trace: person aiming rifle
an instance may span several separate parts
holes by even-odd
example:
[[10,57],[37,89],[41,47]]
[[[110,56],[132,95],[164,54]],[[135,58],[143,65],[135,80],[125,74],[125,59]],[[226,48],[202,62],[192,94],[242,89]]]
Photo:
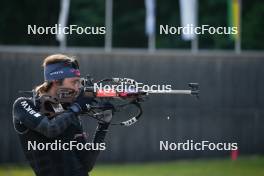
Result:
[[[88,150],[84,148],[82,150],[78,150],[74,147],[68,150],[36,149],[29,149],[29,143],[40,143],[47,145],[58,141],[63,144],[69,143],[75,141],[82,144],[86,144],[88,140],[87,136],[84,132],[79,115],[86,111],[89,104],[93,102],[93,98],[84,96],[84,92],[81,85],[79,65],[77,60],[66,55],[58,54],[47,56],[43,62],[45,82],[33,89],[33,97],[20,97],[14,102],[13,109],[13,125],[18,135],[25,155],[30,165],[37,176],[87,176],[92,169],[101,150]],[[99,121],[92,141],[94,145],[103,143],[110,123],[112,118],[112,110],[105,110],[99,117],[104,120]],[[64,103],[60,103],[61,93],[62,90],[68,90],[70,93]],[[41,110],[44,106],[46,111]],[[41,101],[44,99],[50,101]]]
[[[69,175],[74,176],[83,176],[88,174],[92,170],[101,148],[106,149],[103,142],[109,125],[119,125],[128,127],[136,123],[142,115],[143,111],[141,104],[146,100],[149,95],[157,94],[192,95],[199,97],[199,83],[189,83],[189,90],[180,90],[158,91],[146,90],[138,88],[139,83],[133,79],[129,78],[105,78],[95,82],[89,75],[84,78],[80,78],[79,64],[76,59],[60,54],[55,54],[47,57],[43,62],[45,82],[30,92],[33,93],[33,97],[21,97],[16,100],[13,106],[13,122],[15,129],[18,134],[27,159],[37,176],[53,176],[58,175],[65,176]],[[73,141],[83,144],[87,144],[87,138],[82,128],[80,116],[87,116],[96,119],[98,123],[97,129],[93,138],[93,144],[98,144],[99,150],[74,149],[68,150],[35,150],[29,149],[29,142],[43,143],[47,146],[57,142],[67,144]],[[123,120],[112,121],[112,114],[122,112],[124,110],[126,115],[123,116]],[[101,85],[114,87],[110,89],[99,88],[95,85]],[[130,87],[123,90],[115,89],[121,85]]]

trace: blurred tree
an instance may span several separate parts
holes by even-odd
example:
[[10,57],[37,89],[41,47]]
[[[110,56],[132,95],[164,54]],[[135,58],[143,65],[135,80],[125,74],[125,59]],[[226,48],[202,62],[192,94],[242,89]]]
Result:
[[[227,21],[227,0],[209,0],[205,1],[199,1],[199,26],[204,25],[209,25],[215,27],[226,27],[228,26]],[[227,35],[210,34],[206,32],[204,35],[199,35],[199,42],[200,48],[213,49],[227,49],[228,47],[232,47],[232,42],[233,41],[229,40],[229,36]]]
[[116,47],[138,47],[136,48],[143,47],[147,47],[147,38],[145,34],[145,11],[144,0],[114,0],[113,19],[113,46]]
[[179,26],[180,26],[179,4],[179,2],[174,0],[166,0],[168,1],[157,0],[157,4],[158,4],[156,11],[157,11],[157,24],[156,28],[157,42],[157,47],[160,48],[183,48],[190,47],[190,42],[186,42],[182,40],[180,35],[169,35],[159,34],[159,29],[160,25]]
[[2,0],[0,8],[1,13],[0,18],[0,33],[1,37],[0,40],[0,44],[19,44],[42,45],[55,45],[56,41],[54,40],[54,36],[50,35],[27,35],[27,25],[48,26],[56,23],[58,18],[59,4],[59,0],[55,1],[49,0],[48,2],[45,0],[37,0],[39,1],[31,0]]
[[[58,45],[54,35],[27,35],[27,24],[42,26],[53,26],[57,23],[60,7],[60,0],[19,0],[2,0],[0,8],[1,13],[0,20],[0,44],[27,45]],[[147,48],[147,37],[145,34],[145,7],[144,0],[114,0],[113,15],[113,47],[126,47]],[[264,2],[257,0],[243,1],[242,34],[242,49],[264,49],[262,42],[264,38],[261,28],[264,22],[260,19],[264,14]],[[180,26],[179,1],[171,0],[161,1],[163,0],[156,0],[157,4],[156,15],[157,13],[156,28],[157,48],[190,48],[190,42],[181,40],[181,36],[175,35],[159,35],[159,25],[166,24],[173,26]],[[105,6],[105,0],[71,0],[69,23],[81,26],[104,26]],[[199,25],[206,24],[213,26],[227,26],[227,0],[207,0],[205,1],[199,1]],[[234,45],[229,36],[225,35],[214,35],[207,34],[199,36],[199,46],[203,49],[233,49]],[[104,46],[104,35],[79,35],[73,34],[67,36],[69,46],[83,46],[100,47]]]
[[[69,18],[69,22],[68,24],[81,26],[84,27],[102,27],[104,26],[105,4],[105,0],[75,0],[71,2]],[[68,35],[68,43],[69,45],[78,46],[90,46],[95,47],[104,46],[104,35],[87,35],[85,34],[79,35],[75,33],[71,35]]]
[[264,2],[260,2],[255,4],[254,4],[251,6],[247,7],[248,9],[245,14],[242,23],[242,45],[244,49],[264,49],[264,43],[263,45],[264,39],[264,34],[262,30],[262,27],[264,27],[264,20],[259,19],[262,17],[264,17]]

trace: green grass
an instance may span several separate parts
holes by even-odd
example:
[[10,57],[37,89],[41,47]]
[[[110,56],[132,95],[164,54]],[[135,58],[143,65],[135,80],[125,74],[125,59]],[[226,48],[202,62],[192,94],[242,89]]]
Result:
[[[235,161],[231,161],[230,159],[208,159],[186,160],[182,160],[170,162],[139,163],[137,164],[119,164],[97,165],[94,169],[90,174],[92,176],[264,176],[264,156],[254,156],[250,157],[242,157]],[[0,176],[32,176],[34,175],[30,168],[26,167],[12,166],[0,166]]]

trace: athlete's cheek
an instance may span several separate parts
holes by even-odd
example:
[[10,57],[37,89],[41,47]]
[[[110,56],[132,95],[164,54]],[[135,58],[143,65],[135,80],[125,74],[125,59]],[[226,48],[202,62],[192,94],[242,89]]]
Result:
[[75,91],[79,91],[80,85],[78,82],[76,82],[73,84],[73,88]]

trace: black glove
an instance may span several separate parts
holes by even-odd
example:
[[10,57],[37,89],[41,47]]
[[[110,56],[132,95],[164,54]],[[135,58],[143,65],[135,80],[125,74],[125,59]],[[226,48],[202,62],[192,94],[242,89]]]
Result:
[[84,89],[81,89],[78,96],[71,106],[70,107],[69,109],[74,112],[74,113],[79,114],[82,112],[87,111],[89,111],[89,106],[93,101],[93,99],[89,97],[85,97],[84,94]]

